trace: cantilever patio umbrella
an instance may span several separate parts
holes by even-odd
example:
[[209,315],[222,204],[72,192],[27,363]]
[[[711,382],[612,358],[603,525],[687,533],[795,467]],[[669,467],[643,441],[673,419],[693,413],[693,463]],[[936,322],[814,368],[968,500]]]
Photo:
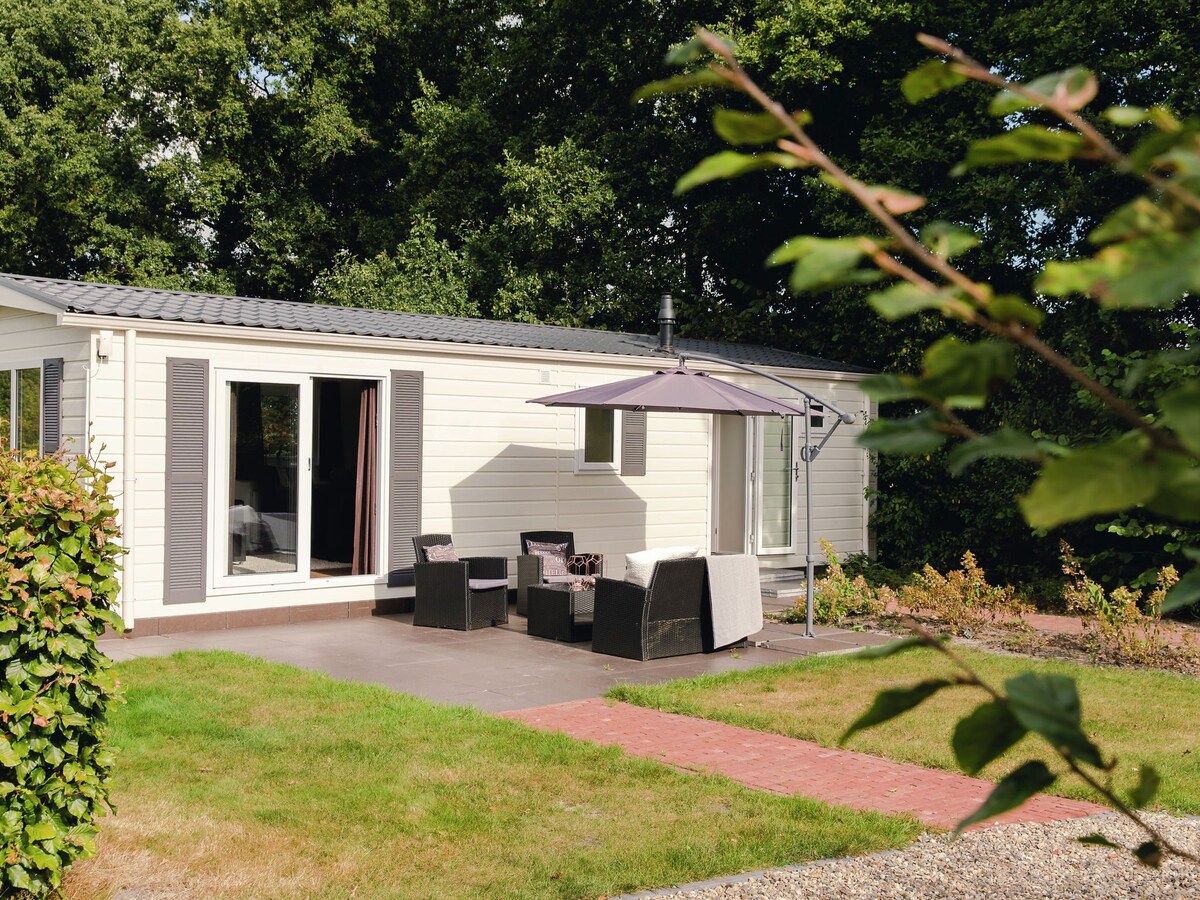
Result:
[[[805,464],[806,488],[806,636],[813,637],[813,596],[814,560],[812,542],[813,515],[812,494],[812,462],[840,424],[852,422],[854,416],[775,376],[729,360],[692,353],[680,353],[677,368],[640,377],[533,399],[526,402],[552,406],[756,416],[778,415],[803,417],[805,424],[805,445],[800,455]],[[804,404],[794,404],[687,368],[685,362],[687,356],[730,366],[778,383],[802,395]],[[819,445],[812,445],[809,431],[811,404],[815,401],[838,416]],[[670,343],[666,340],[663,349],[670,353]]]
[[550,406],[580,407],[645,411],[708,413],[750,416],[803,416],[806,410],[802,407],[711,376],[706,373],[688,369],[682,361],[676,368],[644,376],[534,399],[527,402]]

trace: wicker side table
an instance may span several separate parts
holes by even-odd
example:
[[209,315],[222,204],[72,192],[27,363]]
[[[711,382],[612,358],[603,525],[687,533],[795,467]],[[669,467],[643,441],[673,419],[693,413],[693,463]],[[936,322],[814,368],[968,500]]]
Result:
[[570,590],[563,586],[529,586],[527,597],[527,631],[529,635],[565,642],[578,642],[591,640],[595,590]]

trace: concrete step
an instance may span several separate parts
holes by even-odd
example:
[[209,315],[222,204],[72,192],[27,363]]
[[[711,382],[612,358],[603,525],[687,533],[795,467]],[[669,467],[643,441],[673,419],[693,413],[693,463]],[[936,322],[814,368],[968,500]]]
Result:
[[771,582],[799,579],[803,580],[804,574],[802,570],[792,568],[780,567],[768,567],[764,566],[759,568],[760,582],[764,584]]
[[763,596],[782,599],[789,599],[805,595],[806,589],[804,578],[790,578],[790,579],[767,582],[760,584]]

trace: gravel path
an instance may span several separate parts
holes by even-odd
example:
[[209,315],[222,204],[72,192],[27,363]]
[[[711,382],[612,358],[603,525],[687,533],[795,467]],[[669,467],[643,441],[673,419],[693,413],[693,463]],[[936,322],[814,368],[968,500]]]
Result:
[[[1071,838],[1099,831],[1110,839],[1131,847],[1143,839],[1137,828],[1114,813],[1053,823],[1006,825],[969,833],[953,841],[946,835],[923,835],[912,847],[899,851],[770,871],[731,884],[670,892],[670,897],[712,900],[758,900],[785,898],[999,898],[1006,900],[1100,900],[1138,898],[1200,898],[1200,865],[1170,859],[1157,871],[1140,865],[1127,853],[1101,847],[1081,845]],[[1200,855],[1200,818],[1182,818],[1154,813],[1147,818],[1181,848]]]

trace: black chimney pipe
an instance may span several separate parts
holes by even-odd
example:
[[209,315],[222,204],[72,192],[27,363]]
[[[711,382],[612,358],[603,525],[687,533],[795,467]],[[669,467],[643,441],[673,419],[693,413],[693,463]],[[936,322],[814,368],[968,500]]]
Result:
[[660,308],[658,314],[659,336],[659,351],[673,352],[673,332],[676,321],[673,309],[672,297],[671,293],[663,293],[660,299]]

